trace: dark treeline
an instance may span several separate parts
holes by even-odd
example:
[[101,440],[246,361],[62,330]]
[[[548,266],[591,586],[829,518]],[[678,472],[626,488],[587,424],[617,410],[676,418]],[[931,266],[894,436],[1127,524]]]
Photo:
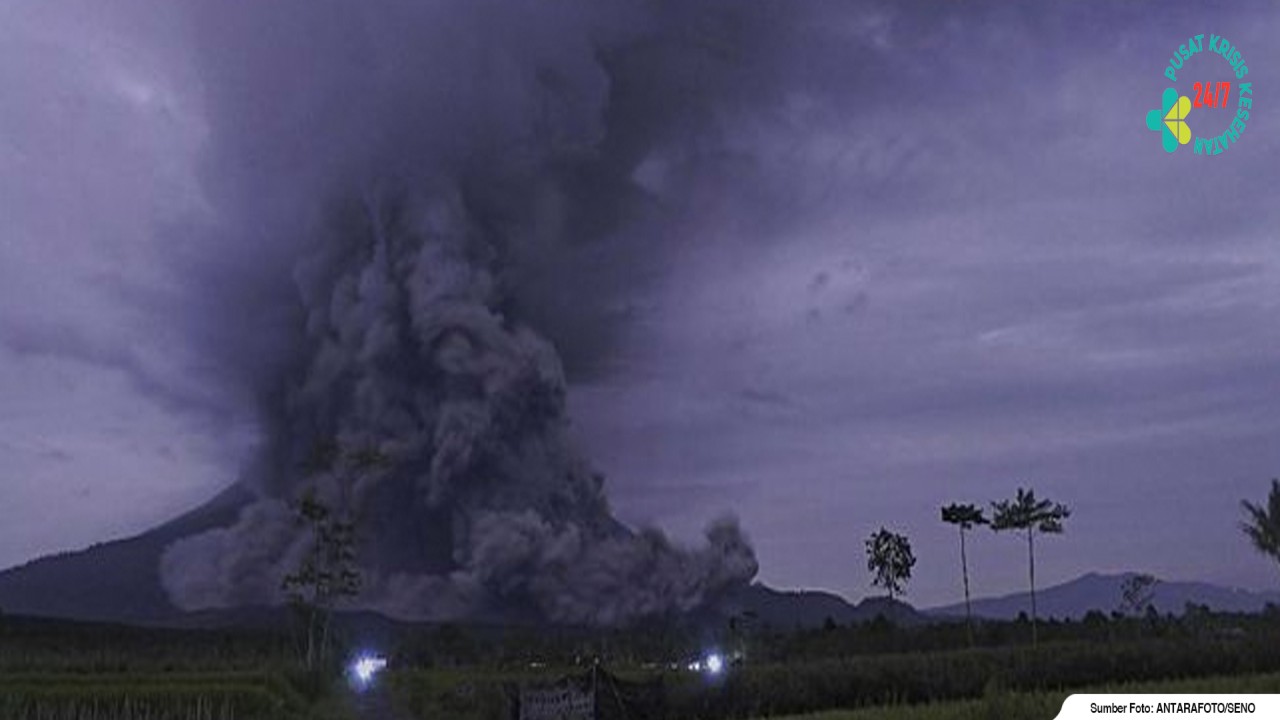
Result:
[[134,671],[221,671],[252,670],[288,662],[295,653],[291,636],[283,630],[237,629],[221,630],[142,627],[15,616],[0,612],[0,673],[43,671],[102,673]]
[[[419,626],[400,635],[392,651],[400,666],[421,667],[565,667],[599,662],[626,667],[676,665],[714,649],[748,664],[800,662],[808,660],[910,653],[957,651],[970,646],[963,619],[900,627],[882,616],[868,622],[842,625],[829,621],[824,627],[811,629],[770,627],[737,617],[719,627],[681,623],[653,622],[622,630],[475,627],[457,625]],[[1189,606],[1182,615],[1125,615],[1093,611],[1081,620],[1041,619],[1038,641],[1043,644],[1118,644],[1156,641],[1196,643],[1245,637],[1272,637],[1280,640],[1280,608],[1271,606],[1262,614],[1215,613],[1203,606]],[[974,642],[978,649],[1019,648],[1030,644],[1030,620],[1024,616],[1012,621],[981,621],[974,624]]]
[[[742,616],[714,622],[649,621],[625,629],[441,624],[401,624],[360,616],[339,618],[335,632],[341,656],[363,651],[386,654],[397,667],[456,668],[475,666],[506,669],[580,666],[598,662],[625,667],[671,667],[714,650],[749,664],[779,663],[861,656],[962,650],[970,645],[963,619],[899,626],[883,617],[846,626],[829,621],[822,627],[809,629],[773,627]],[[286,629],[199,629],[147,628],[0,615],[0,671],[48,669],[73,671],[251,669],[287,663],[297,655],[296,637]],[[1271,605],[1261,614],[1214,613],[1204,606],[1189,606],[1182,615],[1091,613],[1081,620],[1042,619],[1038,641],[1050,644],[1117,644],[1154,641],[1194,643],[1248,637],[1280,637],[1280,608]],[[978,649],[1017,648],[1030,644],[1029,620],[1025,616],[1013,621],[982,621],[974,623],[974,643]]]

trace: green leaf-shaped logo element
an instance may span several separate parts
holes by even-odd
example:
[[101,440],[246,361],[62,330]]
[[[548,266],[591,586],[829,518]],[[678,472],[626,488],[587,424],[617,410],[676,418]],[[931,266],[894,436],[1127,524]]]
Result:
[[1161,132],[1164,151],[1171,153],[1175,151],[1180,144],[1187,144],[1191,138],[1191,132],[1186,120],[1191,108],[1191,100],[1186,96],[1179,96],[1175,88],[1168,88],[1163,92],[1161,109],[1148,111],[1146,122],[1148,129]]

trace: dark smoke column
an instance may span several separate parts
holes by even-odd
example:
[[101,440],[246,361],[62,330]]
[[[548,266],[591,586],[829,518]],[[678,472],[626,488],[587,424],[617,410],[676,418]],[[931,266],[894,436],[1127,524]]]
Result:
[[[600,477],[567,439],[564,368],[550,335],[580,363],[583,338],[609,338],[610,291],[666,237],[656,204],[631,178],[647,157],[658,152],[697,166],[702,148],[717,159],[717,119],[742,104],[734,99],[760,86],[745,58],[763,45],[751,28],[772,31],[778,21],[767,13],[753,20],[721,4],[569,2],[555,6],[492,0],[442,4],[411,1],[228,3],[208,1],[188,5],[210,122],[205,189],[218,213],[217,262],[242,255],[267,259],[239,271],[256,279],[253,293],[229,293],[218,327],[249,334],[243,347],[280,348],[279,357],[260,358],[220,344],[206,348],[212,363],[233,367],[247,362],[266,437],[259,460],[241,481],[259,494],[235,525],[178,541],[162,556],[162,579],[175,604],[190,609],[279,602],[279,580],[307,550],[287,505],[313,482],[323,498],[357,517],[366,585],[360,604],[406,618],[525,617],[608,624],[657,613],[688,610],[755,576],[755,555],[734,521],[714,523],[700,549],[676,548],[655,530],[631,531],[611,516]],[[317,442],[332,439],[349,448],[375,447],[393,462],[351,486],[337,477],[305,478],[298,468]],[[255,330],[253,301],[291,287],[298,292],[263,317],[301,312],[272,333]],[[582,253],[605,242],[617,268]],[[683,206],[675,188],[662,212],[677,216]]]
[[[446,184],[427,191],[398,189],[368,194],[338,209],[322,243],[296,273],[306,316],[307,358],[289,393],[272,452],[289,460],[261,483],[266,496],[246,509],[237,525],[179,541],[162,558],[163,578],[174,602],[187,609],[279,602],[278,581],[305,548],[284,504],[314,482],[327,500],[354,513],[362,531],[362,565],[370,585],[360,604],[405,618],[536,616],[561,622],[616,623],[651,614],[690,610],[726,589],[748,582],[758,569],[752,549],[732,520],[710,526],[705,548],[677,549],[656,531],[631,532],[611,516],[600,479],[567,439],[564,377],[555,350],[536,333],[495,309],[503,298],[490,266],[499,253],[468,213],[463,193]],[[305,477],[294,471],[309,448],[328,437],[350,447],[376,447],[392,459],[390,467],[350,483],[337,477]]]

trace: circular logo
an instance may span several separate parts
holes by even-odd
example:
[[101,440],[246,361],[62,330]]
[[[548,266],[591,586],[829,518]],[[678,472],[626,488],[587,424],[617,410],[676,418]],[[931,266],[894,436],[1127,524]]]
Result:
[[1194,153],[1198,155],[1218,155],[1237,143],[1245,130],[1253,107],[1253,83],[1248,78],[1249,69],[1241,50],[1223,37],[1215,34],[1200,34],[1189,38],[1173,52],[1163,76],[1174,85],[1164,89],[1159,109],[1150,109],[1146,117],[1147,128],[1160,134],[1162,147],[1170,154],[1193,142]]

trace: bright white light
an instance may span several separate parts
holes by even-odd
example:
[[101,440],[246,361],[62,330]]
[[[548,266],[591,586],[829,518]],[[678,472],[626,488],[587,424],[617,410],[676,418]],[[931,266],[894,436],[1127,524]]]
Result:
[[378,672],[386,668],[388,662],[385,658],[374,655],[362,655],[354,660],[349,668],[349,672],[356,685],[363,688],[369,686]]
[[724,661],[722,656],[713,652],[707,656],[703,664],[707,672],[714,675],[720,674],[724,668]]

